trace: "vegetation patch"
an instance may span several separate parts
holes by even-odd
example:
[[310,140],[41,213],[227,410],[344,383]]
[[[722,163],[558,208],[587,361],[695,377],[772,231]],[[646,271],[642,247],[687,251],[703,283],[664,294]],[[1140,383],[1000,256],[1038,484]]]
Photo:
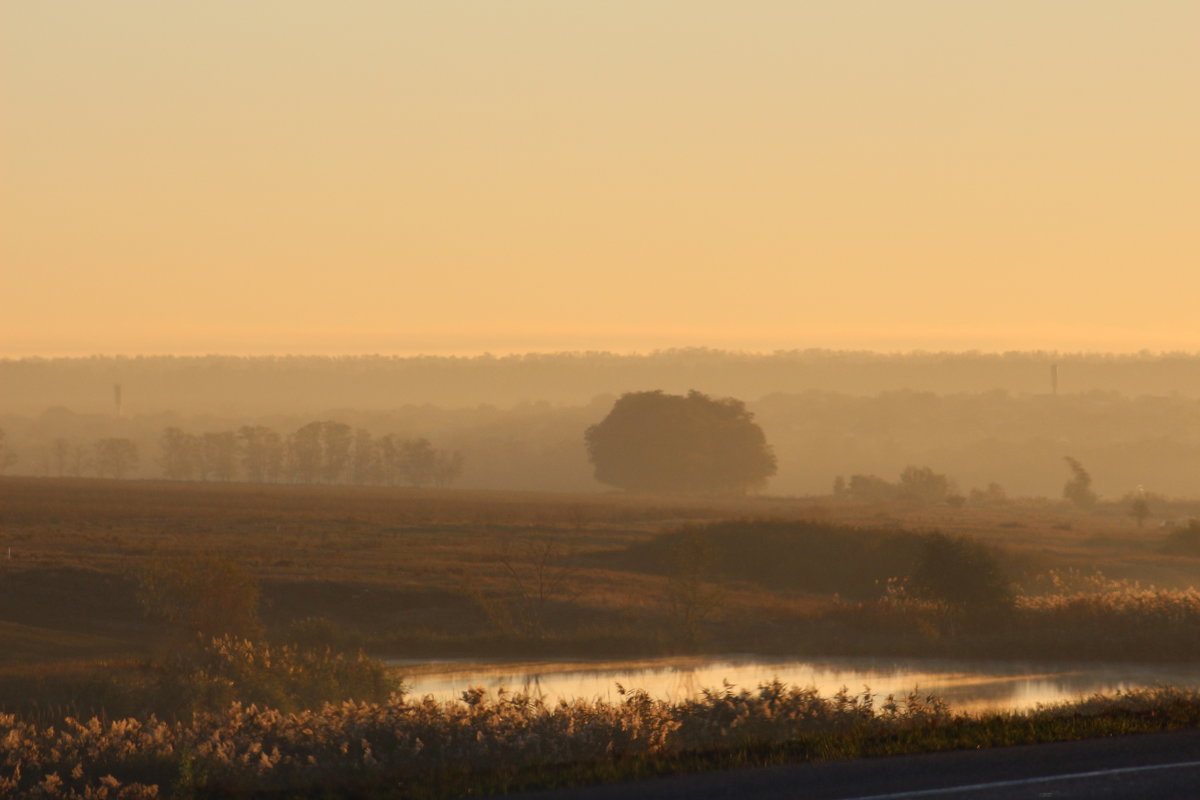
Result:
[[736,692],[728,686],[676,704],[658,701],[639,691],[626,691],[618,702],[580,701],[550,705],[530,696],[467,691],[460,701],[443,703],[396,694],[381,702],[346,702],[287,713],[271,707],[238,703],[172,723],[153,716],[112,720],[67,718],[52,726],[37,725],[11,714],[0,715],[0,794],[46,798],[128,798],[216,796],[326,796],[446,798],[634,778],[683,771],[1065,740],[1176,729],[1200,725],[1200,697],[1195,692],[1164,688],[1104,696],[1020,714],[957,715],[936,697],[853,695],[843,691],[832,697],[775,682]]

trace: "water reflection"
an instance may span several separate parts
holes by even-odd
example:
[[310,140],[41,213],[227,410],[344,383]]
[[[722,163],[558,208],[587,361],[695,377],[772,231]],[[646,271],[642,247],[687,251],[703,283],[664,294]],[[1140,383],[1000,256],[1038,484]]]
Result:
[[1039,664],[914,660],[831,659],[804,660],[747,656],[703,659],[673,658],[633,662],[571,662],[506,664],[397,662],[411,693],[443,700],[455,699],[470,687],[524,692],[552,703],[562,699],[619,699],[618,685],[645,690],[655,697],[675,701],[695,696],[705,689],[721,690],[727,682],[737,689],[750,689],[776,678],[790,685],[815,688],[826,697],[844,686],[854,693],[868,688],[881,698],[891,693],[899,697],[914,691],[942,696],[955,710],[972,711],[988,709],[1021,710],[1091,695],[1154,685],[1200,686],[1200,669],[1154,665]]

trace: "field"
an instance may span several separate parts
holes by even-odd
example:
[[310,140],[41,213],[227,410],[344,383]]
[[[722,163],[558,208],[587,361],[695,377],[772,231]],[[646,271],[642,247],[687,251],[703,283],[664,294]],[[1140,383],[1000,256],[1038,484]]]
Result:
[[[1195,660],[1200,647],[1200,557],[1194,538],[1151,522],[1140,528],[1122,505],[1083,510],[1041,499],[984,507],[877,505],[824,498],[723,498],[519,493],[161,482],[2,478],[0,497],[0,732],[7,731],[0,787],[50,797],[130,797],[230,791],[303,792],[314,786],[372,796],[444,796],[778,761],[1089,736],[1194,725],[1200,701],[1189,693],[1152,692],[1019,717],[956,717],[933,698],[819,698],[799,687],[766,686],[747,693],[718,692],[689,705],[663,705],[633,691],[622,703],[547,707],[530,698],[475,696],[444,706],[403,695],[402,677],[370,657],[499,659],[606,658],[733,652],[1120,659]],[[965,578],[939,594],[920,591],[922,570],[936,551],[960,559],[939,570]],[[1158,518],[1187,519],[1200,508],[1159,502]],[[954,592],[984,584],[995,573],[997,597]],[[320,729],[320,747],[305,738]]]
[[[1099,569],[1108,579],[1178,589],[1200,583],[1200,559],[1161,552],[1166,535],[1153,521],[1140,529],[1120,506],[1082,512],[1057,503],[1032,501],[991,508],[879,506],[828,499],[707,498],[519,493],[198,483],[0,478],[0,617],[4,642],[0,666],[146,655],[164,635],[163,625],[147,619],[135,598],[137,576],[146,565],[198,553],[222,555],[261,581],[260,613],[269,633],[280,635],[303,620],[328,619],[342,636],[377,654],[398,656],[639,655],[675,650],[800,650],[797,625],[828,607],[841,580],[843,597],[865,566],[827,549],[807,560],[799,539],[737,534],[738,551],[707,564],[704,541],[689,564],[654,544],[661,533],[721,522],[805,521],[836,530],[934,530],[970,536],[1000,548],[998,554],[1012,578],[1032,588],[1051,570],[1085,576]],[[679,639],[680,591],[702,615],[690,642]],[[825,587],[802,578],[818,557]],[[1160,509],[1162,516],[1188,517],[1196,508],[1183,505]]]

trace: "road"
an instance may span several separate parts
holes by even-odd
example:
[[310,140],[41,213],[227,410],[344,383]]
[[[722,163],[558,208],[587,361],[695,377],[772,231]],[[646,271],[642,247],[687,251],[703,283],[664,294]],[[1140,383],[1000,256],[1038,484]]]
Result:
[[661,778],[647,781],[505,796],[510,800],[684,800],[713,800],[731,798],[754,798],[758,800],[860,800],[1012,800],[1034,798],[1052,800],[1195,800],[1200,797],[1200,730],[1062,743],[759,768]]

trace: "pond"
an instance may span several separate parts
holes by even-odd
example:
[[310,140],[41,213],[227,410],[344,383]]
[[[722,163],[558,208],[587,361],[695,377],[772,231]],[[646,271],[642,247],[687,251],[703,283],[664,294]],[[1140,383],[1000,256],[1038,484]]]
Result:
[[620,700],[618,685],[631,689],[642,689],[659,699],[681,700],[707,689],[721,690],[726,681],[740,691],[776,679],[791,685],[816,688],[826,697],[844,687],[857,694],[868,688],[881,699],[890,693],[900,697],[914,690],[943,697],[955,711],[1022,710],[1045,704],[1074,700],[1094,694],[1163,684],[1200,687],[1200,669],[1186,665],[977,662],[909,659],[802,659],[745,655],[712,657],[668,658],[636,661],[482,662],[435,662],[391,661],[400,671],[411,694],[444,700],[457,699],[467,688],[482,687],[493,692],[501,688],[544,698],[548,702],[575,698]]

